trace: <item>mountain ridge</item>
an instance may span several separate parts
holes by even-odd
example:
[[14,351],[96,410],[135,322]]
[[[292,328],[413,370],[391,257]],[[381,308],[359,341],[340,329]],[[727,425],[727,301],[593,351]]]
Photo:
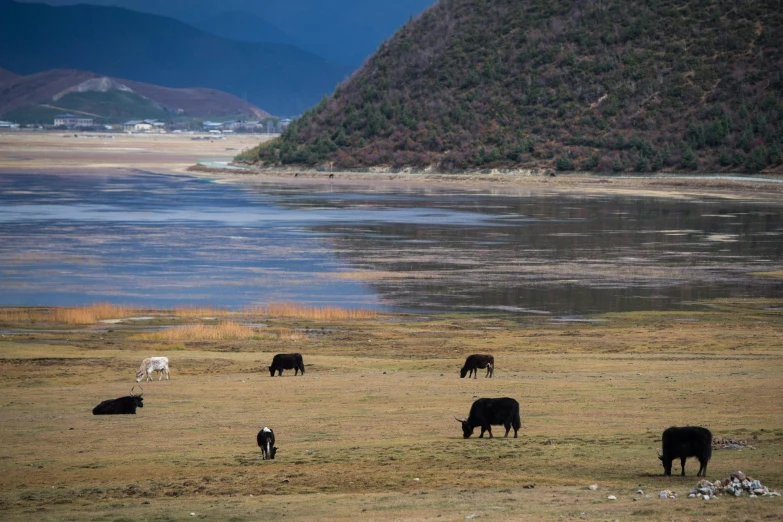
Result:
[[[140,82],[102,76],[91,72],[74,70],[51,70],[25,76],[18,76],[0,85],[0,115],[8,114],[15,110],[25,107],[48,104],[72,92],[127,89],[158,105],[161,110],[176,114],[180,111],[188,115],[198,117],[244,116],[250,119],[263,119],[269,117],[269,113],[230,94],[211,89],[197,88],[174,89]],[[96,86],[89,88],[84,85],[96,81]]]
[[445,171],[484,168],[622,171],[700,170],[781,171],[783,141],[783,12],[764,0],[736,3],[687,0],[681,2],[532,0],[523,4],[510,0],[442,0],[402,28],[327,99],[295,121],[281,137],[236,158],[240,161],[269,165],[292,164],[310,165],[329,164],[342,168],[434,168]]
[[174,88],[201,87],[221,90],[243,98],[276,114],[297,114],[314,104],[348,75],[349,69],[287,44],[235,42],[206,33],[174,19],[141,13],[119,8],[82,4],[73,6],[53,7],[44,4],[20,3],[7,0],[0,8],[0,47],[5,51],[0,56],[0,66],[26,75],[57,68],[93,71],[101,75],[123,78]]

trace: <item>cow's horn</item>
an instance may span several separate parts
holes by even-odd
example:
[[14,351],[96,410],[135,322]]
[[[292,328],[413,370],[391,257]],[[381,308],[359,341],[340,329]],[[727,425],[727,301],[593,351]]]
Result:
[[134,396],[134,393],[133,392],[135,388],[135,385],[134,385],[131,390],[130,393],[131,396]]
[[455,417],[454,417],[456,421],[461,423],[466,422],[466,419],[459,419]]
[[144,392],[143,387],[140,386],[141,392],[138,396],[139,397],[141,397],[142,396]]

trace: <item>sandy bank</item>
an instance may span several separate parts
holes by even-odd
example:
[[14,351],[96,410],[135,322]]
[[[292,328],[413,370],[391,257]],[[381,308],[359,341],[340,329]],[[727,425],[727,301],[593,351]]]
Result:
[[316,185],[330,184],[338,186],[371,185],[375,188],[409,186],[436,186],[471,191],[501,190],[506,193],[540,191],[570,193],[628,195],[684,199],[705,198],[717,198],[783,202],[783,178],[767,176],[768,181],[726,179],[728,175],[719,175],[715,178],[668,174],[644,176],[626,176],[574,173],[551,175],[524,173],[479,173],[457,174],[429,173],[336,172],[331,173],[309,170],[251,170],[243,171],[218,169],[195,165],[187,170],[192,173],[206,174],[224,179],[246,182],[311,184]]

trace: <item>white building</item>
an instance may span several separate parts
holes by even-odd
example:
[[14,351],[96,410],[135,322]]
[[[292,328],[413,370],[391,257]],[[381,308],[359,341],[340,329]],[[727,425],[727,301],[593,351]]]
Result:
[[83,127],[91,127],[95,124],[93,118],[80,117],[69,113],[67,114],[63,114],[57,115],[54,119],[54,126],[57,127],[76,128]]

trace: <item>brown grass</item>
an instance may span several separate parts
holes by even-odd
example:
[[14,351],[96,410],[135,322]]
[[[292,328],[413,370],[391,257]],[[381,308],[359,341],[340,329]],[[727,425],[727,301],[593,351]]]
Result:
[[266,309],[266,315],[273,317],[284,318],[292,318],[312,320],[316,321],[355,320],[368,320],[377,319],[380,314],[375,311],[367,309],[348,309],[334,306],[314,307],[300,305],[292,303],[269,304]]
[[0,323],[11,324],[15,325],[29,323],[54,323],[70,325],[89,325],[104,319],[124,318],[141,314],[143,309],[136,307],[117,305],[106,303],[94,303],[94,304],[78,307],[32,308],[22,308],[0,309]]
[[[135,327],[119,325],[110,333],[85,331],[0,337],[0,508],[3,520],[55,519],[78,520],[190,520],[189,513],[215,520],[462,520],[475,513],[483,520],[611,520],[633,521],[778,519],[783,513],[783,501],[775,498],[690,500],[683,495],[698,482],[694,460],[687,462],[686,477],[664,477],[655,451],[666,426],[690,424],[705,425],[716,435],[752,440],[756,450],[715,450],[709,468],[710,481],[740,469],[777,491],[783,490],[783,338],[783,300],[715,300],[707,310],[603,315],[604,323],[562,325],[540,317],[445,315],[394,321],[332,321],[322,334],[322,321],[300,324],[318,331],[296,349],[304,355],[306,376],[270,377],[267,368],[273,354],[287,350],[286,334],[303,333],[273,319],[256,337],[224,341],[185,341],[182,351],[150,353],[151,342],[137,339]],[[502,439],[502,429],[495,428],[496,439],[463,439],[453,416],[465,416],[476,397],[515,396],[522,406],[522,428],[518,439]],[[94,417],[89,412],[101,400],[128,394],[140,359],[151,354],[169,356],[172,380],[145,384],[145,405],[136,416]],[[490,352],[496,357],[495,378],[460,379],[457,372],[467,353]],[[277,460],[261,462],[254,436],[264,425],[276,430]],[[682,497],[674,502],[657,499],[660,489],[675,489]]]
[[203,307],[177,307],[173,309],[173,313],[176,317],[187,318],[221,317],[236,314],[225,308]]
[[193,325],[177,326],[157,332],[148,332],[134,335],[131,339],[170,342],[193,341],[222,341],[244,339],[250,339],[257,335],[257,330],[237,323],[232,321],[224,321],[215,325],[197,324]]

